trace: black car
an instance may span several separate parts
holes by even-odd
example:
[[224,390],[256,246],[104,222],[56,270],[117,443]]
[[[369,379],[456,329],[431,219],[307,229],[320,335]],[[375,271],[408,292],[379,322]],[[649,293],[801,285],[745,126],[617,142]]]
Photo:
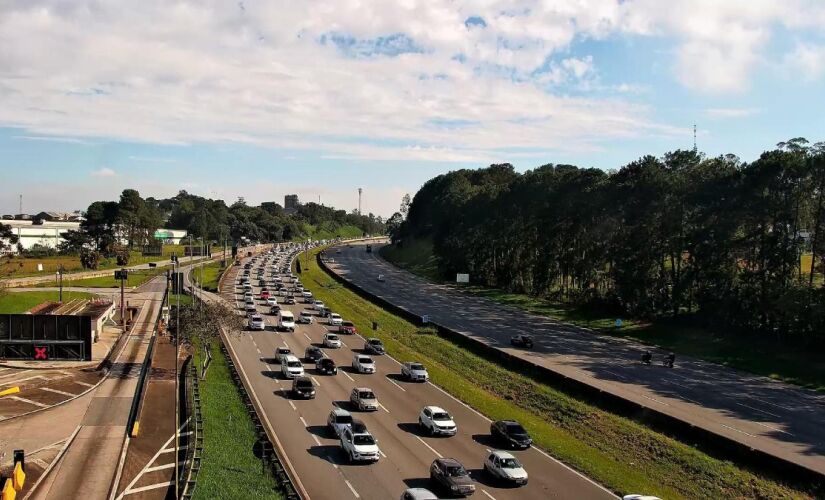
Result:
[[336,375],[338,370],[336,364],[331,358],[323,357],[316,361],[316,370],[321,374],[332,375]]
[[270,307],[270,314],[277,315],[280,311],[281,307],[277,304],[276,304]]
[[307,361],[314,362],[324,357],[324,355],[320,348],[313,346],[308,346],[305,351],[305,358]]
[[494,439],[510,448],[523,449],[529,448],[532,443],[532,439],[524,428],[517,422],[513,420],[500,420],[492,423],[490,427],[490,431],[491,435]]
[[298,377],[293,380],[292,391],[293,396],[297,398],[310,399],[315,399],[316,391],[312,380],[308,377]]
[[435,489],[439,489],[452,495],[469,496],[475,492],[475,486],[469,474],[459,461],[451,458],[438,458],[431,463],[430,474],[430,480],[434,484]]
[[385,354],[385,349],[380,339],[374,338],[370,338],[365,342],[364,350],[368,353],[377,355],[381,355]]
[[533,340],[531,336],[527,335],[523,335],[515,335],[511,337],[510,342],[512,345],[517,347],[532,348],[533,346]]

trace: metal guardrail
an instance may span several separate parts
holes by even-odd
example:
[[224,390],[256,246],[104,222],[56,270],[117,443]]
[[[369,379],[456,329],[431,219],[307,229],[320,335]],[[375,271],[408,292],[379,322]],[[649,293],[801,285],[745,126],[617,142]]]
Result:
[[197,484],[197,478],[201,465],[203,449],[204,431],[197,367],[191,355],[185,360],[183,373],[185,377],[185,382],[183,390],[185,397],[185,414],[184,421],[188,422],[187,428],[190,433],[187,438],[185,458],[182,462],[179,477],[183,478],[183,487],[180,494],[180,498],[188,500],[193,497]]

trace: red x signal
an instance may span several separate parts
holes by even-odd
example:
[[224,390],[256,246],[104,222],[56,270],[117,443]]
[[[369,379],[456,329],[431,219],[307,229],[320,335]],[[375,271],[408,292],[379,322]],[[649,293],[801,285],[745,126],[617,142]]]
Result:
[[34,349],[35,353],[34,358],[36,360],[44,360],[48,359],[47,354],[47,348],[46,346],[40,347],[35,346]]

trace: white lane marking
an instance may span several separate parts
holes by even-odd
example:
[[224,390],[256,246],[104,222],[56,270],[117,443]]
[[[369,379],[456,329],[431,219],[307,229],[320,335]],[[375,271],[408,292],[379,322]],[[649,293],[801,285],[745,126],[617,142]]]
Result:
[[[0,386],[3,386],[13,384],[17,384],[26,381],[36,379],[50,380],[50,379],[42,375],[34,375],[34,376],[18,379],[11,380],[4,382],[0,383]],[[59,377],[58,377],[54,379],[61,378]]]
[[[609,370],[603,370],[607,373],[615,376],[622,379],[628,379],[625,376]],[[484,491],[483,489],[482,491]]]
[[290,406],[292,407],[292,409],[297,411],[297,410],[293,402],[292,401],[288,401]]
[[272,371],[272,369],[270,365],[268,364],[264,365],[266,366],[267,371]]
[[354,381],[354,379],[345,371],[341,370],[341,374],[342,372],[350,381]]
[[748,398],[753,399],[762,403],[777,407],[788,411],[794,411],[795,409],[784,406],[767,401],[753,396],[747,395]]
[[497,500],[492,495],[485,490],[483,489],[481,489],[482,493],[486,495],[488,497],[493,500]]
[[782,429],[759,422],[752,422],[754,423],[769,429],[773,431],[780,432],[786,434],[790,436],[793,436],[793,434],[789,432]]
[[172,463],[165,464],[153,467],[148,468],[143,472],[150,472],[172,468],[176,465],[173,461]]
[[781,418],[779,415],[757,408],[741,403],[737,402],[735,404],[745,407],[774,417]]
[[256,352],[257,350],[258,354],[262,354],[262,350],[261,352],[260,348],[257,347],[257,344],[256,346]]
[[721,426],[734,431],[737,432],[744,434],[750,437],[755,437],[755,436],[742,430],[723,424],[720,424]]
[[90,387],[95,387],[95,384],[93,384],[81,381],[80,381],[75,380],[71,382],[87,387],[92,388]]
[[308,427],[308,425],[304,418],[305,417],[300,416],[299,419],[305,427]]
[[344,480],[346,484],[355,497],[356,498],[360,498],[360,496],[350,482],[351,481],[344,479],[346,480]]
[[378,406],[380,407],[386,412],[389,414],[390,413],[388,409],[382,404],[379,401]]
[[63,395],[71,397],[74,397],[76,394],[68,392],[50,388],[46,387],[41,387],[38,389],[45,391]]
[[313,434],[311,435],[317,446],[321,446],[322,445],[320,441],[316,435]]
[[406,392],[406,390],[389,377],[389,375],[386,376],[386,377],[388,381],[389,381],[403,392]]
[[641,394],[641,396],[647,399],[661,404],[665,406],[671,406],[667,403],[654,398]]
[[11,399],[36,406],[42,408],[46,408],[50,406],[48,405],[27,399],[22,397],[16,396],[6,396],[7,399]]
[[26,370],[21,370],[17,371],[17,370],[13,373],[0,376],[0,378],[5,378],[12,377],[16,375],[19,375],[27,373],[33,371],[30,369],[24,369]]
[[387,458],[387,456],[379,447],[379,452],[382,457]]
[[127,495],[160,488],[168,487],[174,484],[174,481],[167,481],[169,482],[158,483],[150,485],[128,490],[123,493],[123,495]]
[[439,458],[444,458],[441,454],[428,444],[420,437],[419,436],[415,436],[415,437]]
[[306,337],[307,341],[308,339],[311,343],[311,338],[305,333],[302,334]]
[[310,376],[311,379],[317,387],[320,387],[320,384],[317,379],[313,376]]

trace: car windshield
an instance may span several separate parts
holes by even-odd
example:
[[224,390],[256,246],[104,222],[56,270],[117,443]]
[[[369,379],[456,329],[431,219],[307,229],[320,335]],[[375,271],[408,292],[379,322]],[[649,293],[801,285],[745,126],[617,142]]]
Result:
[[446,471],[447,475],[451,477],[459,477],[466,476],[467,474],[466,470],[461,466],[447,466]]
[[290,361],[286,363],[289,368],[295,368],[300,367],[302,366],[300,362],[298,361]]
[[377,339],[373,339],[369,340],[369,343],[374,346],[379,346],[381,345],[381,341]]
[[353,419],[352,419],[351,415],[340,415],[342,416],[337,416],[335,419],[335,423],[340,424],[345,424],[347,425],[352,424]]
[[334,361],[330,358],[323,358],[320,360],[322,366],[334,366]]
[[367,434],[363,434],[359,435],[353,435],[353,443],[356,445],[371,445],[375,444],[375,440],[371,435]]
[[358,396],[362,399],[375,399],[375,396],[373,392],[369,391],[360,391]]
[[277,350],[278,354],[289,354],[291,353],[290,349],[282,348],[278,348]]
[[359,357],[358,360],[359,363],[366,364],[372,364],[372,362],[371,358],[365,357]]
[[526,430],[519,424],[508,424],[506,428],[509,433],[517,435],[522,434],[526,434]]
[[433,414],[433,420],[438,421],[447,421],[451,420],[451,418],[449,414],[445,412],[436,412],[434,413]]
[[414,363],[410,365],[410,369],[413,370],[418,371],[422,371],[425,369],[423,365],[418,363]]
[[338,338],[336,335],[327,335],[327,339],[331,341],[335,341],[339,339]]
[[500,458],[500,464],[501,468],[508,469],[512,469],[521,468],[521,464],[514,458]]
[[296,386],[300,388],[312,388],[313,386],[312,382],[308,380],[299,380],[296,382]]

